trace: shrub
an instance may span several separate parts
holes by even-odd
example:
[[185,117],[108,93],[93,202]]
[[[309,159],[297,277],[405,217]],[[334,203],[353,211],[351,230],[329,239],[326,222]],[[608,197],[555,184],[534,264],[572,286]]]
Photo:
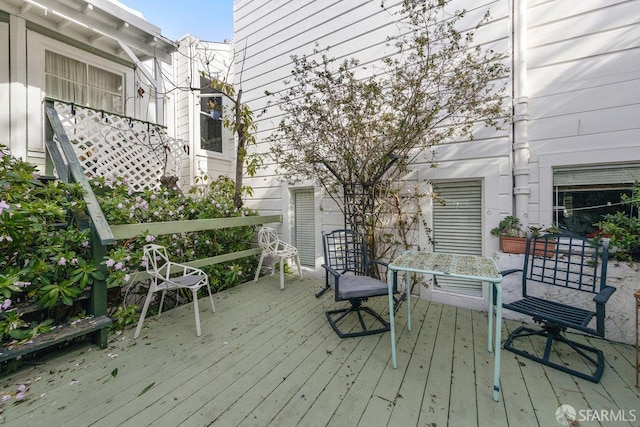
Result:
[[[110,225],[121,224],[233,217],[256,215],[256,212],[244,207],[239,209],[234,206],[233,198],[235,186],[227,177],[220,177],[211,181],[208,186],[185,196],[175,188],[159,189],[136,193],[126,180],[121,178],[110,181],[102,178],[91,180],[100,204]],[[131,285],[136,273],[145,270],[146,261],[143,257],[143,246],[152,242],[166,247],[172,261],[184,262],[252,248],[255,232],[253,226],[193,232],[175,233],[157,236],[146,233],[128,241],[119,241],[109,252],[105,262],[108,271],[107,280],[109,287]],[[227,263],[205,267],[204,269],[209,275],[212,288],[218,291],[242,283],[256,267],[256,260],[252,257],[232,261]],[[191,296],[190,292],[184,292],[184,301],[190,301]]]
[[[59,306],[73,307],[75,298],[101,276],[91,261],[89,230],[81,228],[79,221],[85,209],[79,185],[41,179],[33,165],[10,156],[5,146],[0,145],[0,249],[4,257],[0,260],[0,293],[3,302],[0,311],[0,341],[11,337],[20,339],[48,330],[51,323],[65,320],[73,311]],[[46,308],[41,318],[32,317],[30,322],[24,321],[19,311],[11,311],[16,306],[40,301]]]
[[637,216],[640,209],[640,182],[636,181],[632,193],[631,197],[623,194],[621,197],[622,202],[631,206],[631,213],[617,212],[614,214],[608,214],[604,216],[604,220],[594,225],[599,229],[599,236],[607,236],[610,240],[610,253],[612,258],[625,261],[640,261],[640,217]]

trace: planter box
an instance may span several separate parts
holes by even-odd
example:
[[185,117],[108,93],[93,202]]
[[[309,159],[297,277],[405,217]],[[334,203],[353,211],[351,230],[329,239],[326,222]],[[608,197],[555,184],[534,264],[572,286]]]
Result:
[[[502,252],[506,253],[521,254],[525,253],[527,239],[524,237],[516,237],[500,236],[500,248]],[[539,241],[535,249],[535,255],[544,256],[545,250],[545,246]],[[554,248],[548,248],[548,250],[553,251],[555,250],[555,246]]]

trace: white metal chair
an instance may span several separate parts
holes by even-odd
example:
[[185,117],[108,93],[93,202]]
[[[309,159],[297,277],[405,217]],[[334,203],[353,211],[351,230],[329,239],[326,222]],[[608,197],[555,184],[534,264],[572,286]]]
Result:
[[[258,243],[262,250],[258,266],[255,275],[254,281],[255,283],[258,279],[264,259],[268,256],[274,257],[274,263],[278,258],[280,261],[280,285],[281,289],[284,289],[284,260],[286,259],[295,258],[297,265],[300,278],[303,278],[297,248],[290,244],[279,239],[278,235],[276,230],[270,227],[262,227],[258,233]],[[274,275],[274,270],[272,270],[271,275]]]
[[207,274],[200,269],[169,261],[165,246],[149,244],[144,247],[144,254],[146,261],[146,270],[150,277],[151,282],[139,321],[134,336],[134,340],[139,336],[151,301],[155,292],[162,291],[158,314],[158,318],[161,313],[166,291],[169,290],[177,290],[181,288],[191,289],[193,296],[193,301],[197,336],[201,335],[200,321],[197,292],[201,287],[206,286],[208,290],[213,312],[215,311],[212,295]]

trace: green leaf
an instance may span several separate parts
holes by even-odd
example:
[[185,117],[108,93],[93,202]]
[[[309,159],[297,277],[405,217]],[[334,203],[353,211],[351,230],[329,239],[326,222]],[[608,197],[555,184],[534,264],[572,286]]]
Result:
[[117,376],[118,372],[118,368],[115,368],[111,373],[111,375],[114,379]]
[[145,393],[155,385],[155,383],[151,383],[142,390],[138,395],[139,396],[140,396]]

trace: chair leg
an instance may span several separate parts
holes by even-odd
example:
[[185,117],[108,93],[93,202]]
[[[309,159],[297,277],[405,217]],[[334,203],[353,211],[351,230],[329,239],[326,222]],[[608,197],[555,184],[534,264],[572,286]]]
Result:
[[284,288],[284,259],[282,256],[280,259],[280,287],[282,291]]
[[209,283],[207,283],[207,287],[211,304],[212,308],[212,310],[215,314],[215,309],[213,300],[212,295],[212,294]]
[[163,304],[165,296],[166,290],[165,288],[162,292],[161,299],[157,316],[159,319],[162,312]]
[[143,309],[140,316],[139,321],[134,334],[134,339],[138,338],[141,332],[142,326],[148,310],[153,293],[153,287],[152,289],[153,284],[151,284],[146,298],[143,307]]
[[197,337],[201,336],[200,318],[199,313],[198,299],[197,295],[199,289],[196,288],[192,289],[193,297],[193,303],[195,315],[196,331]]
[[263,252],[260,257],[259,263],[255,274],[254,281],[255,282],[257,282],[265,256],[264,252]]
[[[345,338],[363,336],[387,332],[391,329],[389,323],[370,307],[363,306],[360,301],[352,301],[349,308],[327,311],[325,314],[331,326],[340,338]],[[354,314],[356,315],[361,328],[362,329],[351,332],[343,332],[337,325],[350,314]],[[372,317],[378,325],[378,327],[373,329],[367,328],[363,317],[361,316],[363,311]]]
[[296,261],[298,268],[299,275],[301,279],[303,278],[299,256],[300,255],[296,254]]

